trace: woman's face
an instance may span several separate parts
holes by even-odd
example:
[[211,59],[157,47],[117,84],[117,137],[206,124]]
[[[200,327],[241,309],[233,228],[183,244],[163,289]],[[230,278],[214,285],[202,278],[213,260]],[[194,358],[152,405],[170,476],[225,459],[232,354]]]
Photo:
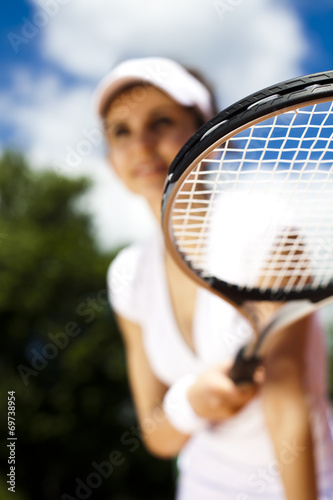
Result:
[[150,202],[160,202],[165,179],[171,162],[181,147],[197,128],[196,119],[193,113],[175,102],[165,94],[152,86],[133,87],[125,91],[116,99],[112,103],[105,117],[105,127],[107,140],[109,144],[109,159],[118,176],[132,192],[142,195]]

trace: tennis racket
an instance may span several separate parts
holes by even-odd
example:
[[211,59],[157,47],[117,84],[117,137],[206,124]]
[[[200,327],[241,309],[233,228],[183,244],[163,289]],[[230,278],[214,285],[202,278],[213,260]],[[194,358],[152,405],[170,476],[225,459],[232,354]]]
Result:
[[162,224],[167,248],[184,272],[197,282],[233,305],[250,323],[254,332],[254,340],[239,352],[229,375],[236,383],[251,381],[269,339],[303,317],[332,302],[333,284],[333,71],[305,76],[278,84],[251,95],[224,110],[204,125],[190,138],[177,155],[170,167],[162,202]]

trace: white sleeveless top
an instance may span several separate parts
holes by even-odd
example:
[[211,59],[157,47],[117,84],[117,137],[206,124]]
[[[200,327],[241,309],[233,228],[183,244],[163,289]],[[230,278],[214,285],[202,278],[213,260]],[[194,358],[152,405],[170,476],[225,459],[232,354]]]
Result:
[[[204,289],[199,289],[193,326],[195,353],[187,345],[178,329],[168,291],[164,262],[164,253],[161,235],[158,233],[148,240],[131,246],[121,251],[111,265],[108,272],[108,287],[111,305],[118,314],[141,326],[144,345],[151,367],[157,378],[169,386],[188,373],[198,373],[215,364],[230,360],[251,335],[248,325],[232,307]],[[177,500],[281,500],[285,498],[278,468],[286,466],[302,452],[296,443],[286,443],[283,455],[278,459],[275,455],[261,407],[261,399],[259,395],[233,417],[219,424],[199,432],[191,437],[181,452],[178,459],[180,474]],[[316,362],[322,369],[319,379],[312,390],[314,402],[313,421],[320,491],[320,500],[333,500],[333,439],[329,424],[325,377],[326,373],[325,358]],[[321,332],[317,325],[315,336],[321,336]],[[318,337],[309,349],[315,348]],[[309,375],[309,387],[314,378]]]

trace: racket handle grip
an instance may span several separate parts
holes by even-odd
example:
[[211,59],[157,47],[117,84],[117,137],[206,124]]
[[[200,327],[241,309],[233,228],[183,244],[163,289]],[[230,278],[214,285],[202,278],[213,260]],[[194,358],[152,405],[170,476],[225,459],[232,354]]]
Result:
[[258,366],[262,363],[262,359],[258,356],[253,356],[247,359],[244,355],[245,347],[244,347],[239,350],[233,365],[229,371],[228,376],[232,379],[235,384],[246,383],[254,383],[253,377],[254,373]]

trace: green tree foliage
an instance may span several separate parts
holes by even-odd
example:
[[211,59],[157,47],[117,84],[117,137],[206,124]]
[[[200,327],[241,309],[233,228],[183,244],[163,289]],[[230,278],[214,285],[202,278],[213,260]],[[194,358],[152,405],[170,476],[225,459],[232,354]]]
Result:
[[0,431],[0,499],[14,498],[9,488],[7,409],[8,391],[15,391],[16,415],[16,455],[15,459],[16,495],[17,500],[64,500],[87,498],[106,500],[167,499],[172,497],[172,481],[169,463],[150,457],[144,450],[139,435],[127,383],[122,343],[107,301],[105,278],[107,268],[113,255],[101,253],[94,240],[89,217],[76,209],[77,199],[90,187],[86,179],[68,180],[48,171],[36,172],[30,170],[22,157],[8,152],[0,160]]

